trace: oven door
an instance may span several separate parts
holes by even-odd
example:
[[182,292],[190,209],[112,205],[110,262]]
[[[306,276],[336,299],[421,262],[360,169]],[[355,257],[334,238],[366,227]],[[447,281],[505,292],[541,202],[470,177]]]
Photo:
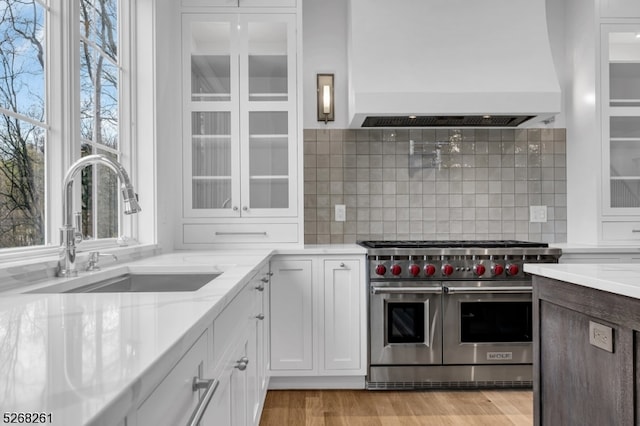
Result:
[[443,364],[528,364],[533,362],[532,343],[532,294],[530,282],[516,282],[500,283],[484,281],[483,282],[443,283],[445,294],[443,301]]
[[442,288],[440,283],[397,282],[391,283],[371,283],[370,292],[370,365],[390,365],[441,364],[442,360],[441,308],[442,298]]

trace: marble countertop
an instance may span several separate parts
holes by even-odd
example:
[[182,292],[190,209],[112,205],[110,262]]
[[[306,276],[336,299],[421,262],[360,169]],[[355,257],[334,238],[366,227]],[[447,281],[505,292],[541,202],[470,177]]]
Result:
[[524,264],[524,271],[529,273],[546,277],[616,294],[630,297],[640,299],[640,264],[625,264],[620,263],[616,264]]
[[552,243],[548,246],[561,249],[563,253],[572,254],[598,254],[635,253],[640,253],[640,245],[607,245],[585,244],[561,243]]
[[64,288],[92,279],[113,276],[128,272],[224,272],[217,278],[195,292],[148,293],[18,294],[13,292],[0,293],[0,404],[3,412],[49,412],[55,425],[116,424],[139,398],[151,392],[170,368],[236,294],[273,252],[269,250],[245,251],[237,254],[228,251],[182,252],[161,255],[91,273],[84,273],[78,278],[45,280],[28,287],[35,290],[51,284]]
[[284,255],[312,255],[321,254],[336,255],[367,254],[367,249],[357,244],[307,244],[298,248],[278,248],[274,249],[275,254]]

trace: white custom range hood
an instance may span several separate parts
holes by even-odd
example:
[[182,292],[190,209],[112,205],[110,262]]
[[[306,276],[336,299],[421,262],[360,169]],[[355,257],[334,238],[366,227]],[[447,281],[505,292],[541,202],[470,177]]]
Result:
[[526,126],[560,113],[561,93],[551,53],[547,31],[545,0],[350,0],[349,21],[349,127],[505,127]]

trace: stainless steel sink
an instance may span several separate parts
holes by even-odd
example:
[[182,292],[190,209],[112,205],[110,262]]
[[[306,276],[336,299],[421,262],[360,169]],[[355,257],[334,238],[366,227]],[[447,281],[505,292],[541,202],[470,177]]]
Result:
[[107,293],[150,292],[181,292],[196,291],[214,279],[221,275],[221,273],[208,273],[202,274],[180,273],[162,274],[140,273],[128,273],[111,278],[102,280],[97,282],[62,291],[57,291],[53,288],[49,289],[45,288],[34,291],[38,293],[96,293],[100,292]]

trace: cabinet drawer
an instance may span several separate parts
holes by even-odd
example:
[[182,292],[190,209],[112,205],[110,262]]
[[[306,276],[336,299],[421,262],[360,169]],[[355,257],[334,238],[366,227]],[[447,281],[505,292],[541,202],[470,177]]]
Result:
[[640,3],[636,0],[601,0],[600,5],[600,16],[603,18],[623,18],[640,17]]
[[215,224],[183,224],[183,240],[184,244],[211,244],[244,243],[266,244],[277,243],[294,243],[298,241],[298,225],[294,223],[258,224],[232,224],[219,223]]
[[138,424],[169,425],[185,424],[198,403],[199,393],[192,390],[193,377],[205,375],[208,367],[204,364],[207,355],[207,336],[205,332],[186,353],[152,393],[140,406],[137,411],[137,418]]
[[280,7],[296,7],[296,0],[267,0],[269,1],[261,0],[182,0],[182,5],[188,7],[194,6],[203,7]]
[[602,239],[605,241],[640,241],[640,222],[602,222]]

